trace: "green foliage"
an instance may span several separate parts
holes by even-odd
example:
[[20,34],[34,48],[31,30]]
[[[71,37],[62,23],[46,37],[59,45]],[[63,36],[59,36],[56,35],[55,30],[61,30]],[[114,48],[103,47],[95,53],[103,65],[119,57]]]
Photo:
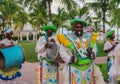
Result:
[[15,36],[11,38],[15,41],[18,40],[18,36]]
[[2,40],[3,36],[4,35],[0,34],[0,40]]

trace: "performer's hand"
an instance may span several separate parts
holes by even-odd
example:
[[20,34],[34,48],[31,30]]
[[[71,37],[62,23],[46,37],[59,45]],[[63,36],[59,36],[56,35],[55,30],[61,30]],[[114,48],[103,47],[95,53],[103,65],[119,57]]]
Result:
[[49,44],[47,42],[45,45],[46,50],[49,46]]
[[89,47],[86,49],[87,53],[92,53],[92,49],[93,48]]
[[93,51],[90,55],[90,59],[93,60],[95,60],[95,53]]
[[76,63],[78,59],[76,56],[72,56],[71,58],[71,62],[74,63]]
[[54,42],[55,44],[55,40],[53,38],[49,40],[51,41],[49,42]]
[[1,44],[0,47],[1,48],[5,48],[5,44]]
[[75,64],[78,60],[78,59],[75,55],[74,57],[74,62]]
[[11,46],[14,46],[14,44],[15,43],[11,42]]
[[119,42],[115,42],[115,46],[118,46],[116,45],[120,43]]
[[95,53],[93,52],[91,47],[89,47],[85,50],[87,51],[86,55],[92,60],[96,59],[95,58]]
[[118,43],[119,45],[119,42],[118,42],[113,42],[113,46],[116,47]]
[[111,49],[112,50],[118,45],[116,44],[114,44]]
[[119,44],[119,42],[114,42],[117,44]]
[[76,57],[76,53],[74,49],[72,52],[73,56],[71,57],[71,61],[75,63],[77,62],[78,58]]

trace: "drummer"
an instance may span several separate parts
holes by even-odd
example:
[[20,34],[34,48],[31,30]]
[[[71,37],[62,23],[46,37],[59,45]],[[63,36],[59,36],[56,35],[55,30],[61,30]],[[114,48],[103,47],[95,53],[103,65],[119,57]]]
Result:
[[0,44],[0,48],[5,48],[10,47],[15,45],[15,41],[12,40],[13,31],[9,28],[7,28],[2,31],[6,34],[5,35],[6,38],[1,41]]
[[[0,84],[16,84],[16,78],[21,76],[21,71],[20,73],[18,67],[10,67],[12,68],[0,69],[0,77],[1,81],[0,79]],[[0,48],[3,49],[1,48],[6,48],[14,46],[16,44],[15,41],[12,40],[13,31],[8,27],[9,28],[6,28],[2,31],[5,35],[5,39],[3,39],[0,43]]]
[[[47,54],[47,49],[49,48],[50,50],[49,43],[49,42],[53,42],[54,43],[58,46],[59,46],[60,50],[59,48],[59,52],[60,56],[58,60],[56,62],[56,58],[55,61],[53,61],[55,60],[51,61],[55,63],[53,64],[48,63],[48,64],[50,68],[49,72],[50,71],[54,70],[53,71],[54,73],[54,75],[57,75],[58,74],[58,71],[57,74],[55,73],[57,72],[54,72],[55,71],[57,70],[54,68],[57,67],[61,70],[61,69],[64,67],[60,65],[65,65],[70,62],[71,58],[70,55],[66,55],[70,53],[67,52],[67,49],[63,49],[65,48],[61,45],[60,44],[57,38],[57,37],[56,33],[57,29],[52,23],[53,22],[49,22],[46,27],[45,25],[44,27],[44,31],[47,33],[45,35],[40,37],[37,42],[35,50],[38,54],[38,60],[40,60],[40,65],[41,63],[41,58],[44,58],[45,58],[46,61],[47,60],[47,62],[52,62],[48,60],[49,59],[46,59],[47,57],[46,52]],[[57,81],[61,81],[60,80],[65,78],[63,77],[62,77],[59,75],[59,79],[58,80],[56,76]],[[51,74],[47,77],[52,77],[53,73],[49,73]],[[46,78],[45,80],[47,80],[42,83],[49,84],[48,82],[46,83],[44,83],[48,80]],[[44,59],[43,59],[42,60],[42,64],[44,62]],[[59,74],[62,74],[61,73],[59,70]],[[50,79],[54,79],[52,78],[47,78]],[[59,83],[59,82],[57,83],[62,84],[64,83]],[[54,51],[55,52],[58,50]],[[58,66],[59,64],[59,68]],[[43,73],[42,75],[44,75]],[[45,79],[41,79],[43,80]]]
[[41,55],[41,57],[45,57],[46,51],[46,50],[48,47],[48,43],[50,40],[58,44],[56,40],[57,40],[55,34],[57,30],[55,26],[53,26],[52,22],[49,22],[47,26],[44,27],[44,31],[46,32],[45,36],[42,36],[38,39],[35,50],[38,54],[38,59],[39,61]]

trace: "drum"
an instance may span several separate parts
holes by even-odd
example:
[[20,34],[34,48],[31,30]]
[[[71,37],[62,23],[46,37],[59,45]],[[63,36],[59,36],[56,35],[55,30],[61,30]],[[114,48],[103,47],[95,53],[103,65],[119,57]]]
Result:
[[14,46],[6,48],[0,50],[0,69],[13,67],[14,66],[22,64],[24,61],[24,55],[23,51],[21,47],[17,45]]
[[59,53],[59,48],[55,43],[51,42],[47,43],[49,44],[49,48],[47,48],[46,53],[46,58],[50,61],[58,62],[61,63],[65,63],[63,59],[61,57]]

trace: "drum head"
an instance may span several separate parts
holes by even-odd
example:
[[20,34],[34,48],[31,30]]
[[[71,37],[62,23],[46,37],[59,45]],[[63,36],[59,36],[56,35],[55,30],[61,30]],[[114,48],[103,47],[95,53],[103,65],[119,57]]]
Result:
[[50,61],[55,61],[53,60],[57,57],[59,49],[59,48],[56,44],[50,43],[49,46],[50,44],[50,49],[49,47],[46,51],[46,58]]

